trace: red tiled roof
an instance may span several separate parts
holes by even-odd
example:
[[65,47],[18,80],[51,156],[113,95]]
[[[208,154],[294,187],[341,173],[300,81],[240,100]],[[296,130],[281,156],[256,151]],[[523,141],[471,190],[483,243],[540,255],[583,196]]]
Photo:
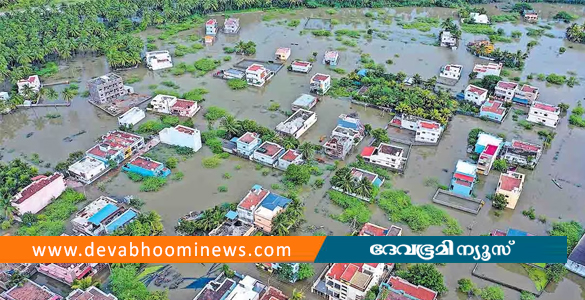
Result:
[[521,91],[526,92],[534,93],[534,92],[538,90],[538,88],[528,85],[527,86],[526,84],[522,86]]
[[459,173],[455,173],[454,176],[455,179],[471,182],[475,181],[473,180],[475,179],[471,176],[466,175]]
[[103,159],[107,159],[108,157],[108,155],[113,155],[117,153],[119,151],[112,149],[108,149],[107,152],[102,151],[100,148],[100,143],[89,150],[87,152],[95,156],[105,158]]
[[270,286],[262,296],[260,299],[261,300],[287,300],[290,298],[283,294],[283,292],[278,289],[271,286]]
[[260,203],[269,193],[270,192],[265,189],[261,188],[262,189],[258,190],[253,189],[250,191],[248,193],[244,198],[239,204],[238,206],[245,209],[250,210],[253,206],[257,207]]
[[37,180],[32,183],[23,189],[19,194],[21,197],[13,201],[18,204],[22,203],[32,196],[39,192],[51,183],[59,178],[63,178],[63,175],[59,173],[55,173],[49,177],[44,177]]
[[505,113],[505,109],[503,107],[503,102],[494,100],[490,100],[486,102],[481,106],[481,111],[494,113],[499,115],[503,115]]
[[469,91],[476,94],[481,95],[487,93],[487,90],[473,85],[469,85],[468,88]]
[[156,169],[162,165],[161,163],[151,160],[147,159],[143,157],[140,156],[138,157],[128,163],[129,165],[133,165],[138,167],[144,169],[152,171]]
[[172,108],[187,109],[188,109],[195,105],[195,106],[197,105],[195,101],[193,101],[182,99],[177,99],[176,103],[172,106]]
[[292,62],[293,65],[305,67],[309,66],[311,64],[310,62],[302,61],[296,61]]
[[521,184],[521,179],[519,179],[507,174],[501,174],[500,179],[500,189],[507,191],[513,191],[515,187],[516,188],[519,188]]
[[353,275],[357,271],[360,270],[363,265],[363,263],[334,263],[332,267],[328,270],[327,277],[332,278],[338,280],[340,280],[345,273],[347,278],[348,272],[346,275],[346,270],[352,266],[351,269],[356,271],[354,271]]
[[389,280],[389,282],[393,289],[402,291],[407,294],[420,300],[434,300],[437,296],[437,292],[434,291],[422,286],[417,286],[399,277],[392,276]]
[[376,150],[376,147],[366,147],[362,150],[361,155],[363,157],[367,157],[371,156],[374,151]]
[[386,236],[386,233],[388,229],[371,223],[365,223],[360,231],[359,236],[369,235],[370,236]]
[[391,123],[396,125],[401,126],[402,121],[401,120],[400,118],[393,118],[391,121]]
[[371,182],[375,181],[376,175],[371,173],[367,173],[361,170],[356,168],[352,168],[351,171],[352,178],[353,177],[355,178],[364,177],[366,178]]
[[[279,145],[272,143],[268,142],[264,142],[260,147],[255,150],[255,152],[258,152],[265,155],[272,157],[277,154],[281,152],[284,148]],[[258,150],[263,149],[267,150],[265,152],[261,152]]]
[[117,130],[118,131],[109,132],[103,139],[103,143],[107,144],[114,148],[119,149],[124,149],[130,146],[136,142],[142,139],[140,136]]
[[324,81],[330,78],[330,76],[328,75],[317,73],[319,74],[315,74],[312,78],[311,81]]
[[206,23],[206,25],[212,25],[216,23],[216,20],[214,19],[209,19]]
[[261,65],[257,64],[254,64],[250,65],[247,69],[247,71],[250,71],[255,72],[259,70],[263,69],[265,68]]
[[493,145],[487,145],[483,151],[484,154],[492,155],[493,156],[498,148],[497,146]]
[[515,140],[513,140],[512,145],[512,147],[521,149],[527,151],[537,152],[537,151],[541,150],[541,147],[521,141]]
[[426,129],[437,129],[441,126],[437,123],[434,123],[422,121],[420,122],[420,126]]
[[238,139],[238,141],[248,144],[252,142],[257,138],[257,134],[255,133],[250,132],[246,132],[245,134]]
[[27,279],[21,286],[16,286],[7,293],[8,296],[16,300],[46,300],[51,299],[54,295],[37,285]]
[[497,87],[499,88],[506,89],[515,89],[518,85],[518,84],[514,82],[500,81],[497,83]]
[[177,131],[191,135],[193,135],[195,133],[195,129],[191,128],[181,125],[177,125],[175,128]]
[[539,109],[548,111],[553,112],[555,112],[557,109],[557,107],[552,105],[540,102],[535,102],[533,105],[534,107]]
[[286,161],[293,162],[296,158],[300,156],[300,153],[298,153],[295,151],[291,149],[288,149],[281,158],[282,159]]
[[278,48],[275,53],[278,54],[285,54],[290,52],[291,50],[290,48],[280,47],[282,48]]

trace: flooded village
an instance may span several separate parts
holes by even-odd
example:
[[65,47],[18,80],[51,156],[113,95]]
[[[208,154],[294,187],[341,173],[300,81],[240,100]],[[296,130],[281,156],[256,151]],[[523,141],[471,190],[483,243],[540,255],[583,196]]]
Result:
[[[304,219],[287,235],[392,235],[456,235],[549,235],[553,222],[585,222],[580,203],[585,186],[584,129],[569,123],[570,115],[585,98],[585,45],[568,41],[564,35],[570,23],[585,23],[585,7],[580,5],[531,3],[539,19],[491,21],[493,31],[502,29],[508,42],[494,41],[495,48],[505,51],[527,53],[520,71],[472,54],[468,44],[488,39],[488,35],[466,31],[455,9],[410,7],[369,9],[295,9],[211,15],[187,29],[177,31],[149,28],[137,34],[150,48],[145,62],[134,68],[114,70],[103,55],[79,55],[60,62],[57,74],[41,78],[42,84],[60,83],[53,88],[60,93],[76,84],[80,92],[69,99],[44,100],[40,106],[19,107],[0,117],[0,157],[4,164],[19,158],[37,168],[39,174],[56,172],[57,165],[70,159],[70,153],[83,152],[64,167],[61,194],[66,186],[86,196],[65,224],[66,235],[106,235],[122,228],[144,212],[158,212],[163,228],[160,235],[181,235],[175,228],[184,220],[197,220],[201,212],[219,207],[225,215],[218,226],[196,234],[233,235],[240,221],[248,224],[236,230],[272,235],[275,215],[267,217],[268,225],[252,217],[246,222],[246,200],[264,201],[261,207],[272,215],[275,206],[290,207],[294,193],[304,208]],[[522,264],[450,264],[434,266],[443,276],[446,293],[407,283],[394,272],[408,266],[357,263],[358,273],[376,278],[379,282],[355,288],[353,297],[339,298],[324,294],[336,292],[319,285],[345,271],[347,264],[312,264],[314,271],[309,278],[292,283],[280,279],[275,265],[231,264],[225,268],[218,264],[176,264],[144,267],[156,275],[144,281],[150,291],[167,290],[170,300],[197,299],[221,299],[227,295],[211,294],[211,279],[223,284],[239,281],[236,289],[262,285],[263,296],[284,300],[300,290],[306,299],[363,299],[371,288],[380,283],[393,293],[405,293],[410,297],[381,299],[483,299],[461,290],[460,278],[469,278],[479,289],[498,284],[508,299],[518,299],[525,294],[537,295],[539,299],[585,299],[585,279],[572,270],[557,282],[535,278]],[[397,85],[418,87],[431,77],[439,78],[430,90],[443,91],[460,104],[445,121],[415,117],[362,101],[361,97],[388,97],[371,91],[365,77],[373,77],[377,66],[383,66],[383,73],[406,74]],[[429,205],[440,209],[443,222],[425,220],[430,226],[417,227],[389,214],[379,200],[389,191],[409,198],[413,206]],[[64,298],[73,290],[65,278],[52,279],[51,264],[41,264],[27,285],[45,285]],[[280,137],[274,143],[254,132],[226,130],[225,114],[212,118],[222,109],[237,120],[252,120]],[[348,191],[336,184],[343,170],[370,182],[368,195]],[[441,22],[450,17],[463,30],[454,47],[441,47]],[[313,166],[309,182],[291,187],[284,177],[290,165],[309,165]],[[344,208],[335,202],[331,191],[338,197],[349,195],[369,212],[365,222],[362,216],[347,216]],[[78,211],[94,214],[106,207],[116,207],[117,218],[98,228]],[[555,74],[574,78],[576,84],[552,84],[538,74]],[[509,14],[502,3],[481,6],[489,17]],[[109,267],[93,264],[88,272],[106,284]],[[209,142],[220,129],[230,133],[220,139],[222,154]],[[482,77],[496,74],[502,78],[488,89],[482,86]],[[577,17],[567,24],[552,18],[562,10]],[[157,188],[145,188],[144,177],[164,178]],[[0,232],[9,235],[21,234],[18,220]],[[254,53],[239,54],[242,41],[255,43]],[[503,209],[496,208],[495,194],[508,195]],[[300,146],[307,142],[315,146],[308,160]],[[190,71],[186,68],[204,60],[213,66]],[[513,166],[515,155],[524,157],[530,166]],[[180,124],[164,124],[165,116],[179,116]],[[537,88],[535,99],[523,95],[530,88]],[[468,102],[476,102],[478,111],[466,110]],[[91,81],[105,85],[92,92]],[[180,154],[176,147],[191,149],[188,155]],[[13,86],[6,82],[0,91],[9,91]],[[139,198],[140,207],[126,205]],[[441,77],[449,78],[450,84],[441,84]],[[214,278],[232,272],[238,276]],[[516,96],[505,95],[508,87]],[[446,74],[455,67],[457,75]],[[252,291],[228,290],[244,294]]]

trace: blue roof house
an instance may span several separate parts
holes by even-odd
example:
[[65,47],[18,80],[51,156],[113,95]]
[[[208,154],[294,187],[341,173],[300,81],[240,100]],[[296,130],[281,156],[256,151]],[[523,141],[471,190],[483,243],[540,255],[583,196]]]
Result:
[[293,200],[286,198],[274,193],[269,193],[260,204],[258,209],[254,212],[254,224],[265,232],[271,233],[272,229],[272,220],[279,214],[285,211],[288,206]]
[[460,160],[457,163],[455,171],[452,178],[451,183],[449,190],[454,193],[465,197],[469,197],[472,195],[474,184],[476,180],[477,176],[477,166],[473,164]]
[[237,150],[238,153],[247,157],[250,157],[256,149],[261,145],[262,141],[259,137],[259,134],[250,132],[246,132],[246,133],[236,140]]
[[148,158],[139,156],[135,158],[123,166],[122,170],[129,172],[135,173],[145,177],[167,177],[172,172],[161,163]]

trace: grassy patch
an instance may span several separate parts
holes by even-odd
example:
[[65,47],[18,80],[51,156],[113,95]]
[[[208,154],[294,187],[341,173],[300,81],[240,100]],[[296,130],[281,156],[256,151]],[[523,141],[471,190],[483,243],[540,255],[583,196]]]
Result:
[[427,32],[431,30],[432,28],[437,27],[440,25],[440,19],[436,18],[433,18],[426,17],[422,18],[416,18],[414,22],[408,23],[399,23],[399,25],[401,25],[403,29],[415,29],[422,32]]
[[361,33],[359,31],[346,29],[335,30],[335,35],[340,36],[347,36],[352,38],[356,38],[356,39],[361,37]]
[[535,286],[538,291],[542,291],[546,286],[548,282],[548,279],[546,274],[544,270],[526,264],[522,264],[523,268],[527,271],[529,278],[534,282]]
[[326,30],[312,30],[311,33],[315,36],[319,37],[323,36],[328,37],[332,35],[332,33],[330,31]]
[[331,217],[341,222],[346,223],[350,223],[354,222],[358,224],[363,224],[369,221],[371,216],[371,212],[365,204],[364,202],[356,198],[346,195],[341,192],[337,191],[328,191],[329,197],[332,202],[344,209],[342,213],[338,215],[332,215]]
[[519,20],[520,19],[520,15],[516,13],[513,13],[509,14],[495,15],[490,17],[491,21],[496,23],[509,22],[514,22]]
[[247,83],[246,80],[242,79],[238,79],[234,78],[227,81],[227,83],[230,88],[230,89],[235,90],[245,89],[247,87]]
[[497,33],[496,32],[490,25],[480,24],[462,24],[461,26],[461,30],[468,33],[475,34],[493,35]]

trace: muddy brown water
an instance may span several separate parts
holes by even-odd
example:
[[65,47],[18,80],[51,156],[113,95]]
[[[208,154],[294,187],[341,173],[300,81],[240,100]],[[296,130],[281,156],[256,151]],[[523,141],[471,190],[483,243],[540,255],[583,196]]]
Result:
[[[320,61],[325,50],[343,47],[338,67],[350,71],[356,68],[361,53],[369,53],[379,64],[391,58],[395,63],[386,66],[390,72],[403,71],[411,75],[417,73],[426,78],[436,75],[442,65],[449,63],[463,64],[464,68],[462,79],[452,90],[457,93],[464,88],[474,64],[482,61],[466,52],[463,46],[453,50],[432,46],[435,40],[429,33],[439,34],[437,28],[427,33],[399,28],[396,16],[407,22],[420,15],[444,18],[455,15],[454,10],[435,8],[399,8],[373,11],[379,15],[378,20],[364,18],[364,10],[353,9],[341,10],[331,17],[322,10],[298,10],[281,14],[269,22],[262,22],[262,13],[241,14],[241,32],[234,37],[220,34],[216,43],[197,53],[174,58],[175,64],[181,62],[191,63],[205,56],[222,58],[224,46],[232,46],[239,40],[253,40],[257,45],[256,59],[271,60],[277,47],[292,47],[292,59],[309,59],[314,51],[319,52],[312,73],[323,72],[338,78],[342,76],[327,69]],[[480,235],[494,229],[516,228],[536,234],[545,234],[553,220],[570,220],[585,221],[580,209],[585,183],[585,162],[582,157],[585,138],[585,130],[569,128],[566,116],[556,130],[557,135],[534,171],[526,171],[527,177],[521,198],[515,210],[507,210],[499,217],[495,216],[489,203],[476,215],[443,208],[459,221],[467,235]],[[166,234],[172,235],[177,219],[190,211],[205,209],[221,203],[239,201],[254,183],[268,187],[279,182],[281,172],[273,171],[269,176],[262,176],[253,163],[232,157],[215,169],[204,169],[200,160],[212,154],[205,147],[192,158],[180,163],[177,169],[186,175],[181,182],[172,182],[158,193],[141,193],[138,186],[121,174],[107,183],[105,192],[100,192],[94,185],[85,189],[90,200],[104,193],[119,196],[134,194],[146,202],[145,209],[156,211],[162,215]],[[67,158],[68,153],[90,148],[100,135],[117,127],[116,120],[89,104],[87,99],[77,96],[69,108],[38,108],[20,111],[1,117],[0,140],[4,161],[34,153],[53,165]],[[302,93],[307,93],[310,75],[291,73],[283,69],[264,87],[233,91],[228,88],[225,81],[206,75],[198,78],[189,74],[176,77],[166,72],[152,72],[142,68],[120,72],[124,77],[137,76],[143,80],[131,85],[139,92],[147,93],[149,84],[158,84],[163,89],[162,81],[171,80],[177,83],[181,93],[197,87],[209,89],[202,106],[221,106],[240,119],[253,119],[265,126],[274,127],[286,117],[283,113],[266,111],[272,101],[279,103],[282,110],[289,110],[292,102]],[[438,147],[413,147],[405,174],[392,179],[393,187],[407,190],[416,204],[429,204],[436,188],[423,185],[425,178],[434,177],[442,184],[448,184],[456,161],[466,157],[466,141],[468,132],[476,126],[493,133],[504,133],[508,139],[517,138],[538,142],[537,127],[530,131],[519,128],[509,115],[504,124],[496,124],[469,117],[455,116]],[[541,100],[555,104],[563,102],[573,105],[585,96],[585,66],[578,64],[585,59],[585,46],[568,42],[562,38],[566,23],[556,23],[550,32],[559,38],[541,37],[537,46],[532,49],[524,70],[519,75],[524,81],[529,73],[550,73],[565,74],[569,71],[575,72],[582,83],[574,88],[549,86],[545,82],[531,81],[541,89]],[[372,124],[374,128],[386,126],[390,117],[372,108],[366,109],[353,105],[347,101],[326,96],[315,108],[319,121],[300,139],[316,143],[334,128],[338,115],[357,111],[363,122]],[[307,224],[334,235],[345,235],[351,232],[348,226],[328,217],[341,211],[324,197],[328,182],[321,190],[306,188],[302,195],[306,205]],[[334,29],[366,30],[371,27],[383,32],[388,38],[358,39],[358,47],[346,47],[333,37],[315,38],[309,33],[301,35],[302,25],[307,17],[324,17],[342,20]],[[81,91],[85,90],[87,80],[110,71],[104,57],[79,57],[71,61],[62,63],[63,70],[58,77],[80,80]],[[570,275],[557,285],[550,285],[540,299],[583,299],[584,279]],[[471,276],[472,264],[448,264],[440,267],[450,291],[443,299],[465,299],[463,295],[455,293],[458,279]],[[474,193],[481,198],[494,192],[498,179],[498,172],[492,171],[489,176],[481,176]],[[536,9],[547,19],[562,9],[584,16],[583,6],[535,4]],[[183,264],[173,266],[186,277],[202,277],[211,265]],[[267,275],[252,264],[233,264],[236,270],[268,280]],[[308,299],[317,299],[310,292],[310,283],[284,284],[270,280],[289,293],[294,288],[303,288]],[[548,224],[529,220],[520,212],[534,206],[537,215],[547,215]],[[386,226],[391,225],[382,211],[372,204],[372,222]],[[524,51],[530,38],[524,35],[518,43],[498,44],[504,49]],[[184,299],[195,296],[193,290],[179,289],[170,291],[171,299]],[[495,24],[507,32],[536,27],[521,22],[517,24]],[[176,42],[189,45],[180,38],[193,34],[203,35],[202,28],[177,34]],[[294,29],[277,23],[285,19],[301,19],[301,25]],[[205,131],[207,126],[201,112],[194,118],[197,127]],[[232,62],[222,62],[221,68],[228,68],[242,57],[232,55]],[[441,235],[441,228],[430,228],[423,235]],[[461,44],[480,37],[464,33]],[[149,29],[140,36],[158,36],[159,30]],[[160,48],[173,50],[174,45],[156,41]],[[506,290],[507,299],[519,298],[517,292]],[[43,117],[49,113],[60,113],[62,118],[50,119]],[[62,139],[82,131],[87,131],[68,142]],[[382,22],[386,15],[395,18],[389,26]],[[216,188],[226,184],[229,192],[219,193]],[[550,178],[556,178],[564,188],[557,188]],[[560,46],[568,48],[566,53],[557,55]],[[297,235],[309,235],[312,231],[300,230]],[[481,287],[489,283],[473,278]],[[222,174],[228,172],[232,179],[223,179]],[[489,5],[488,10],[496,12],[495,5]],[[416,235],[406,228],[405,235]],[[318,274],[325,265],[317,265]],[[330,172],[324,172],[323,178],[330,176]],[[367,143],[362,143],[354,155]]]

